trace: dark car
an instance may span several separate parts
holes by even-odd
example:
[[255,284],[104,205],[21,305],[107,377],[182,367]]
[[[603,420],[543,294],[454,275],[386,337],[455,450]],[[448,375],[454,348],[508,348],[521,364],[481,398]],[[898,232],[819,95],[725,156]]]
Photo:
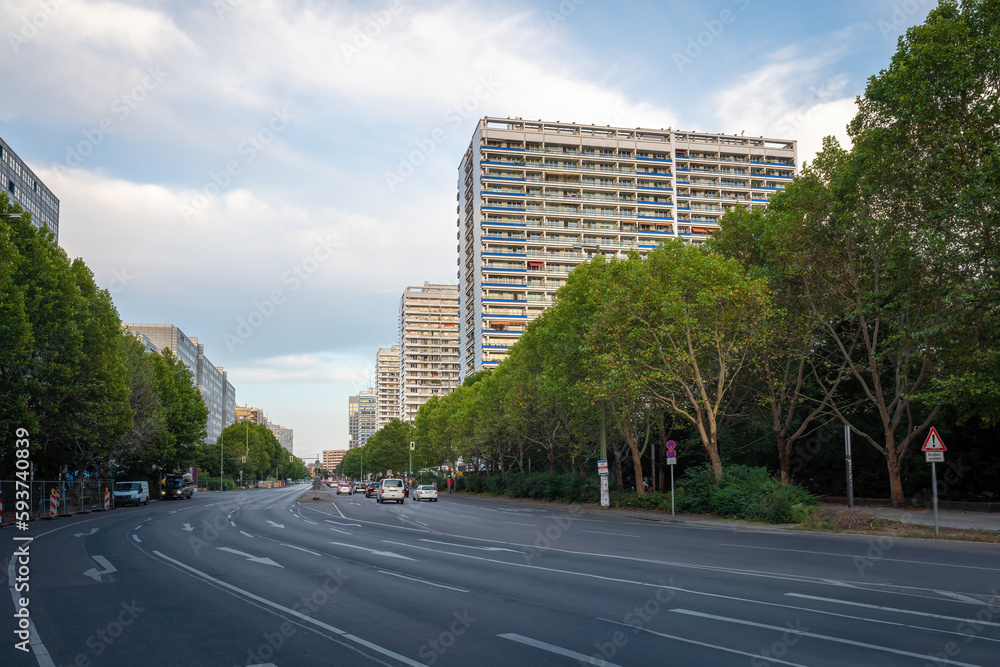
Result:
[[365,495],[367,499],[376,495],[379,485],[378,481],[370,481],[367,485],[365,491]]

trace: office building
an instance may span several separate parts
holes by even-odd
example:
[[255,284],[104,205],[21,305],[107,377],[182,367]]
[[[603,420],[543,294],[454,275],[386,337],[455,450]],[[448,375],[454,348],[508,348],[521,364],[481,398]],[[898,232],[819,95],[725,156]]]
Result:
[[399,322],[400,361],[400,419],[412,424],[420,407],[432,397],[446,395],[457,387],[460,379],[459,342],[459,306],[457,285],[431,284],[426,282],[421,286],[406,287],[400,301]]
[[59,226],[59,201],[7,144],[0,137],[0,181],[9,199],[19,204],[23,210],[31,214],[32,221],[36,226],[52,231],[58,244]]
[[680,237],[691,243],[703,243],[718,226],[719,218],[728,210],[767,204],[772,194],[784,188],[796,173],[796,142],[792,140],[655,129],[625,128],[487,117],[480,120],[458,170],[458,272],[460,299],[461,375],[497,366],[530,322],[553,303],[555,291],[565,283],[569,270],[599,254],[623,258],[631,249],[645,255],[665,239]]
[[374,389],[369,389],[358,393],[358,435],[357,446],[364,446],[372,435],[376,432],[377,414],[377,393]]
[[401,418],[399,397],[400,385],[399,375],[400,357],[400,345],[394,345],[388,348],[378,348],[376,364],[377,417],[376,429],[380,429],[394,419]]
[[293,429],[285,428],[279,425],[268,422],[267,425],[282,447],[291,452],[293,451]]
[[359,446],[359,395],[348,396],[348,406],[349,418],[348,423],[349,427],[348,444],[349,449]]
[[222,430],[236,421],[235,390],[223,368],[213,365],[205,355],[204,345],[200,344],[196,337],[189,337],[176,326],[169,324],[127,323],[125,325],[149,350],[161,351],[168,348],[191,371],[193,380],[200,392],[204,402],[209,411],[206,427],[206,443],[216,443]]

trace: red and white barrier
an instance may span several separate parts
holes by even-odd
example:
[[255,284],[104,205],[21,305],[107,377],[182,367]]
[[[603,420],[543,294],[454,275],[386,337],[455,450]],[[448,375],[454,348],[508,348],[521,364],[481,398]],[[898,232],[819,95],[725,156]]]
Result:
[[58,493],[55,489],[51,489],[50,501],[49,508],[49,514],[50,518],[54,518],[58,515],[59,497]]
[[109,488],[105,486],[104,493],[104,509],[106,510],[110,509],[110,495]]

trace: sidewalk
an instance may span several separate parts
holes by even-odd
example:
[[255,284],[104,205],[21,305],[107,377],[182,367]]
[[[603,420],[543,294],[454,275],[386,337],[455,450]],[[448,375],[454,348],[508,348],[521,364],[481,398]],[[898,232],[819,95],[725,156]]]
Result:
[[[1000,531],[1000,514],[996,513],[973,512],[952,510],[939,510],[938,522],[939,526],[964,529],[976,529],[994,531]],[[880,518],[902,521],[906,523],[934,526],[933,510],[920,508],[894,509],[890,508],[861,506],[854,507]],[[838,504],[824,504],[823,507],[834,508],[842,508],[846,506]]]

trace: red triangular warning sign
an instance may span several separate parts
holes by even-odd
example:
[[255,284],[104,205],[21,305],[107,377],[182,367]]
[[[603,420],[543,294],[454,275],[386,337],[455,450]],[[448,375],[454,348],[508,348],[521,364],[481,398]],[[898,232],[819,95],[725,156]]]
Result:
[[922,447],[921,451],[926,452],[946,452],[946,447],[934,427],[931,427],[928,435]]

